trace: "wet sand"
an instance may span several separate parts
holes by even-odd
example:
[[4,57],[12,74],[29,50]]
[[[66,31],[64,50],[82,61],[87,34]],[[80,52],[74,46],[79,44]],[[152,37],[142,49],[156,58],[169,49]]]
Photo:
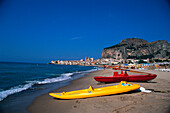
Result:
[[[29,112],[34,113],[169,113],[170,111],[170,72],[153,71],[147,70],[143,72],[148,72],[153,73],[158,75],[156,79],[153,80],[148,82],[133,82],[139,84],[147,89],[149,89],[153,91],[154,92],[149,93],[139,92],[133,92],[114,95],[98,97],[82,99],[66,100],[61,100],[55,99],[51,97],[47,94],[45,94],[36,98],[33,102],[27,109]],[[94,88],[98,87],[114,85],[119,84],[117,83],[110,83],[108,84],[100,83],[94,80],[93,77],[101,75],[102,76],[111,76],[115,70],[109,69],[105,70],[101,70],[93,72],[92,72],[81,78],[76,80],[72,81],[72,84],[53,91],[51,92],[58,92],[74,90],[88,88],[91,84]],[[128,71],[128,74],[136,74],[134,73],[129,73]]]

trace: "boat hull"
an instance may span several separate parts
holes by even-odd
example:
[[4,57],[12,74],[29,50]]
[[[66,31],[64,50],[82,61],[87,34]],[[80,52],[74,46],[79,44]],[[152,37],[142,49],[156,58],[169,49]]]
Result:
[[135,82],[140,82],[141,81],[142,82],[151,80],[157,77],[158,76],[154,74],[150,74],[148,75],[135,75],[121,76],[116,76],[104,77],[100,76],[94,77],[95,80],[101,82],[118,82],[122,81]]
[[78,99],[83,98],[96,97],[100,96],[109,95],[121,93],[127,92],[141,88],[140,87],[140,85],[136,84],[129,83],[124,81],[122,81],[119,85],[104,87],[100,88],[96,88],[94,89],[90,87],[87,89],[72,91],[68,92],[56,93],[49,93],[49,95],[55,98],[62,99]]

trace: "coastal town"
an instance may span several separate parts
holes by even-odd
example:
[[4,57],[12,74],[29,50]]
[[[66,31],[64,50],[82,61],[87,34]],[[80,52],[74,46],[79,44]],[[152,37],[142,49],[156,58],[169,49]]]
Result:
[[102,67],[103,65],[110,66],[120,66],[128,68],[133,68],[137,69],[142,68],[149,68],[147,69],[151,68],[153,69],[156,68],[154,69],[158,68],[156,69],[163,68],[168,68],[170,64],[170,59],[148,59],[150,58],[146,59],[122,59],[106,58],[102,58],[95,60],[94,58],[90,57],[85,57],[85,59],[77,60],[54,60],[49,63],[51,64],[68,65],[74,65],[91,66],[100,66]]

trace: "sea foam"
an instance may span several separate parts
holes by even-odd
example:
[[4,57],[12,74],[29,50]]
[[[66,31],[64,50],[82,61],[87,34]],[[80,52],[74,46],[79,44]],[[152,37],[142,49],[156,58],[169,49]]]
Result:
[[1,101],[9,95],[20,92],[24,90],[26,90],[32,86],[34,84],[32,83],[28,83],[28,84],[16,86],[17,87],[13,87],[8,90],[2,91],[0,93],[0,101]]
[[67,79],[71,79],[71,77],[70,76],[74,74],[72,73],[68,73],[64,74],[60,74],[62,75],[59,77],[53,78],[49,78],[45,79],[42,81],[38,81],[35,83],[40,84],[45,84],[57,82],[67,80]]
[[75,74],[84,73],[86,73],[91,72],[96,70],[97,69],[93,69],[84,71],[79,72],[67,73],[60,74],[62,75],[59,77],[51,78],[47,78],[43,80],[39,81],[41,80],[28,81],[27,80],[25,85],[22,85],[16,86],[4,91],[5,90],[1,90],[0,93],[0,101],[1,101],[8,96],[14,94],[28,89],[32,87],[33,85],[38,84],[47,84],[51,83],[58,82],[66,80],[71,79],[71,76]]
[[16,86],[4,91],[5,90],[0,91],[0,101],[1,101],[8,96],[14,94],[28,89],[32,87],[33,85],[38,84],[45,84],[57,82],[66,80],[71,78],[71,75],[73,75],[73,73],[64,73],[63,75],[62,73],[60,77],[52,78],[48,78],[41,81],[35,81],[37,80],[31,81],[26,81],[26,83],[27,84],[23,85]]

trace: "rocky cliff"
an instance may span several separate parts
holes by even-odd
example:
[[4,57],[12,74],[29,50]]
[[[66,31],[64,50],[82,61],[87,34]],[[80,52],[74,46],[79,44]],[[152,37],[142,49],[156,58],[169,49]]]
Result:
[[137,59],[142,58],[142,59],[151,58],[149,59],[153,58],[157,59],[158,58],[164,58],[169,59],[170,57],[170,43],[165,40],[160,40],[153,42],[149,43],[149,42],[143,39],[135,38],[128,38],[123,40],[118,44],[110,47],[108,47],[103,49],[102,54],[102,58],[109,58],[122,59],[135,58]]

